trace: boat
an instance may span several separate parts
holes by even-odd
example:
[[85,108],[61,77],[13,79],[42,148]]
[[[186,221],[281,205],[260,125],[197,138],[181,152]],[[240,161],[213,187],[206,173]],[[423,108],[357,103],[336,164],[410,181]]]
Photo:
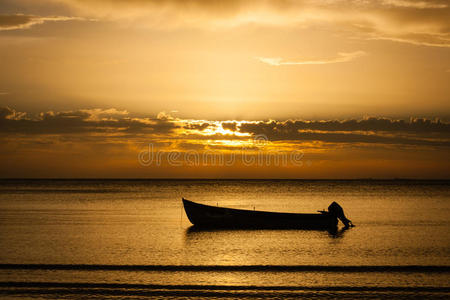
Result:
[[319,211],[319,213],[288,213],[238,209],[213,206],[198,203],[182,198],[182,200],[186,214],[190,222],[197,228],[218,228],[243,229],[247,228],[264,229],[320,229],[327,230],[337,228],[339,218],[343,222],[346,228],[354,226],[350,220],[346,218],[340,205],[334,202],[329,206],[328,211]]

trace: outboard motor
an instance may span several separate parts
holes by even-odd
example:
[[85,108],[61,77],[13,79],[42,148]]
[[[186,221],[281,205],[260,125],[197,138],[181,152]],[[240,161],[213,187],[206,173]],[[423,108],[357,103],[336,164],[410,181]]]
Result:
[[328,211],[331,215],[336,216],[339,220],[343,221],[342,222],[345,226],[345,228],[354,227],[354,226],[350,220],[346,218],[343,210],[341,206],[336,202],[332,202],[332,204],[328,207]]

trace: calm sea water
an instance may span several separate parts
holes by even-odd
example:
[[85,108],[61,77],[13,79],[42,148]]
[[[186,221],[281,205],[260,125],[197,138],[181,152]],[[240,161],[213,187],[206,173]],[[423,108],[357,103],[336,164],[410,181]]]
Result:
[[[189,297],[236,297],[240,298],[269,297],[357,298],[376,297],[406,298],[415,297],[450,297],[450,181],[386,181],[214,180],[4,180],[0,184],[0,294],[4,298],[26,297],[83,299],[87,296],[98,298],[152,296]],[[193,230],[182,208],[181,197],[206,204],[237,208],[287,212],[312,212],[326,208],[333,201],[338,201],[356,227],[333,234],[323,231],[283,230],[241,230],[201,231]]]

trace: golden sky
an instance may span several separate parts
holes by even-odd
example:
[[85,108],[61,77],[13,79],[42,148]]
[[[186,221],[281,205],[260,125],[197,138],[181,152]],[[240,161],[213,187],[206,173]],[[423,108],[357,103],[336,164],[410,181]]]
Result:
[[[0,0],[0,158],[4,167],[0,172],[0,177],[131,177],[358,178],[375,177],[450,178],[450,169],[450,3],[445,1],[383,0],[329,0],[325,1],[299,0],[166,0]],[[144,163],[138,159],[150,148],[161,162]],[[225,160],[223,164],[210,161],[209,154]],[[287,160],[287,164],[270,160],[272,156]]]

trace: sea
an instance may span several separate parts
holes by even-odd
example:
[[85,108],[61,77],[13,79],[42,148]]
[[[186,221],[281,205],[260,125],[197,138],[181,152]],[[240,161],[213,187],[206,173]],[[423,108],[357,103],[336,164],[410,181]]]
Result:
[[[154,298],[189,299],[350,299],[406,299],[417,298],[450,299],[450,181],[436,180],[168,180],[161,179],[135,180],[104,179],[55,180],[0,180],[0,299],[131,299]],[[346,215],[356,226],[346,230],[341,223],[337,232],[313,230],[200,230],[192,227],[182,207],[182,197],[202,204],[243,209],[283,212],[314,212],[327,208],[334,200],[342,206]]]

